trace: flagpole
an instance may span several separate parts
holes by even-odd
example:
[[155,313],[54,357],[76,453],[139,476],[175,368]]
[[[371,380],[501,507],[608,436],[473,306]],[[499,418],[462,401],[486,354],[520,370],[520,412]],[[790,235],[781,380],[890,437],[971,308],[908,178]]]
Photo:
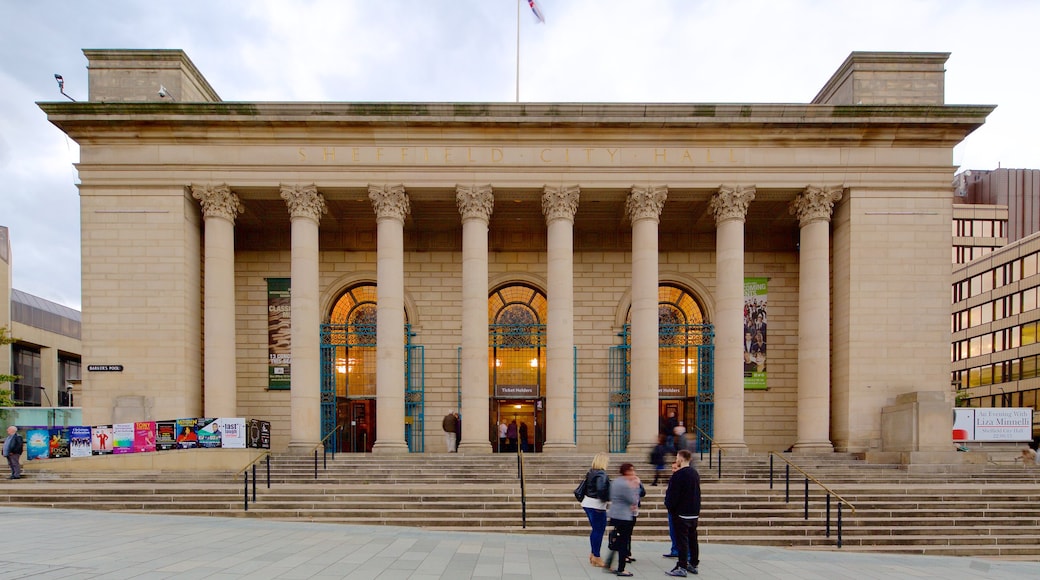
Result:
[[520,22],[521,4],[522,0],[517,0],[516,36],[516,72],[515,93],[515,97],[517,104],[519,101],[520,64]]

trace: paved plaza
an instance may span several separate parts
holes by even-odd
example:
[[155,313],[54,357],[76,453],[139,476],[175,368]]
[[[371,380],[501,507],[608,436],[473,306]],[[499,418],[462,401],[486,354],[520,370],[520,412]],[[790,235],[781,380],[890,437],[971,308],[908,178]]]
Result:
[[[402,527],[345,525],[232,518],[170,516],[50,509],[0,508],[3,550],[0,556],[0,579],[181,578],[322,579],[343,578],[372,579],[466,579],[470,578],[541,579],[607,578],[602,570],[588,566],[588,541],[585,537],[430,531]],[[864,554],[835,551],[802,551],[777,548],[702,544],[701,578],[741,580],[774,579],[866,580],[873,579],[1040,579],[1040,563],[1011,562],[966,558]],[[660,542],[634,542],[636,562],[628,568],[639,578],[662,578],[675,561],[660,557],[668,546]]]

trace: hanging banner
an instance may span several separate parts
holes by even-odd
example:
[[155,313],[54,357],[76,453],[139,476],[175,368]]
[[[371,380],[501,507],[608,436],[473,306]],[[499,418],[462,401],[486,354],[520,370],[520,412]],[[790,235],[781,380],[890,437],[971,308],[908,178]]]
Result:
[[767,312],[768,278],[744,278],[744,332],[743,341],[744,373],[744,389],[767,389],[766,353],[767,335]]
[[290,388],[291,347],[290,336],[291,319],[290,314],[291,303],[290,290],[290,278],[268,278],[268,312],[269,364],[269,381],[268,388],[272,390],[284,390]]

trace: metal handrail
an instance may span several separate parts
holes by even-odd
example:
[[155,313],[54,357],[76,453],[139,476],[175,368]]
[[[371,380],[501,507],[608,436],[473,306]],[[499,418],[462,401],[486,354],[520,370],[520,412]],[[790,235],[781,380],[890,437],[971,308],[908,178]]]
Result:
[[[314,460],[314,479],[318,479],[318,449],[323,448],[323,466],[322,468],[327,470],[327,458],[329,453],[330,453],[326,446],[328,439],[342,430],[343,426],[338,424],[334,429],[319,441],[313,448]],[[335,445],[332,445],[332,459],[335,460]]]
[[[693,427],[698,434],[709,441],[709,449],[708,453],[709,461],[709,468],[712,468],[712,455],[711,451],[712,445],[718,449],[718,476],[720,480],[722,476],[722,456],[725,452],[725,449],[715,443],[714,439],[699,427],[695,425]],[[699,445],[701,459],[703,460],[703,448]]]
[[270,469],[270,451],[265,451],[258,456],[236,474],[236,478],[240,474],[244,474],[243,491],[244,494],[243,499],[244,511],[248,511],[249,501],[249,485],[250,467],[252,471],[253,491],[252,502],[257,502],[256,465],[262,460],[266,460],[266,485],[269,490],[271,486]]
[[522,528],[526,530],[526,498],[525,475],[525,464],[523,456],[522,446],[518,442],[517,447],[518,477],[520,482],[522,514]]
[[842,505],[847,505],[851,510],[852,515],[856,513],[856,509],[854,505],[801,468],[793,463],[785,457],[775,452],[770,452],[770,489],[773,489],[773,456],[778,457],[786,463],[785,474],[785,504],[790,502],[790,468],[794,468],[805,477],[804,494],[804,519],[808,521],[809,501],[809,481],[813,482],[826,492],[826,537],[830,537],[830,527],[831,495],[837,500],[837,547],[841,548],[843,544],[842,537]]

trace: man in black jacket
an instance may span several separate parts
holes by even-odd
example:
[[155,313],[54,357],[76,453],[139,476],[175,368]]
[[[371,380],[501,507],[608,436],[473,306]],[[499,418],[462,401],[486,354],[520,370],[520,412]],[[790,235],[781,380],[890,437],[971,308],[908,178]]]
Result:
[[16,426],[10,426],[6,429],[8,435],[3,444],[3,454],[7,459],[12,474],[8,479],[20,479],[21,475],[21,470],[20,461],[23,450],[23,439],[17,432]]
[[673,522],[675,533],[675,540],[679,555],[677,565],[665,574],[675,577],[684,577],[688,574],[698,574],[699,556],[697,528],[701,506],[701,490],[699,472],[691,465],[692,455],[686,448],[678,451],[676,458],[678,469],[671,476],[665,497],[665,505]]

